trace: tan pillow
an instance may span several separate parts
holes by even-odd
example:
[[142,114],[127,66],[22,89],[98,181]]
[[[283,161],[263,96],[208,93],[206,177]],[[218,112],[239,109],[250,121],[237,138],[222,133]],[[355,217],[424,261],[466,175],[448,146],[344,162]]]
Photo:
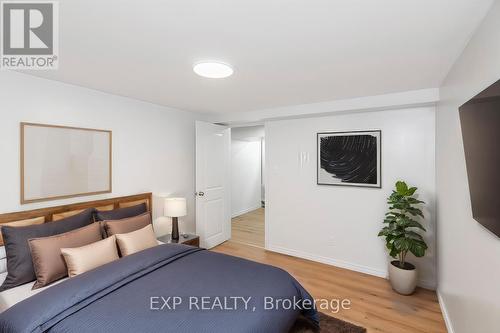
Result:
[[67,265],[67,272],[70,278],[118,259],[120,258],[117,251],[115,235],[103,240],[77,248],[61,248],[61,252]]
[[40,238],[29,239],[29,243],[35,274],[37,280],[32,288],[35,289],[45,286],[55,281],[67,276],[67,271],[64,259],[61,254],[61,248],[66,247],[77,247],[93,243],[102,239],[100,227],[98,223],[92,223],[90,225],[61,234]]
[[127,233],[141,229],[146,226],[151,224],[151,216],[149,212],[140,215],[122,219],[118,220],[109,220],[103,222],[106,233],[109,236],[116,234],[122,234]]
[[129,233],[123,234],[116,234],[117,243],[122,256],[126,256],[158,245],[152,226],[153,225],[149,225],[143,228]]
[[3,236],[1,232],[1,227],[4,226],[20,227],[34,225],[43,224],[45,221],[45,217],[41,216],[43,217],[38,217],[29,219],[14,221],[1,224],[0,229],[0,246],[4,245]]

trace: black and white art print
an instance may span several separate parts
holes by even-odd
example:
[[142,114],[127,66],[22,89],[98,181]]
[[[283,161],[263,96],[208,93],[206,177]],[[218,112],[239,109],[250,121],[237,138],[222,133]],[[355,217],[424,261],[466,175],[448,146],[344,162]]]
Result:
[[374,130],[372,131],[338,132],[325,132],[317,134],[318,157],[317,168],[317,185],[324,185],[358,186],[367,187],[381,188],[381,130]]

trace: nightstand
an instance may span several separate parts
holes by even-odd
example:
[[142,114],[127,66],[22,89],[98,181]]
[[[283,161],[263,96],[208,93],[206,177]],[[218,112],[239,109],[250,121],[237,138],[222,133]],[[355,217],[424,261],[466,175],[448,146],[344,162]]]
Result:
[[171,238],[171,234],[167,234],[167,235],[156,238],[160,241],[164,243],[175,243],[189,245],[197,247],[199,247],[199,236],[191,234],[187,234],[187,237],[184,237],[181,233],[178,240],[172,240]]

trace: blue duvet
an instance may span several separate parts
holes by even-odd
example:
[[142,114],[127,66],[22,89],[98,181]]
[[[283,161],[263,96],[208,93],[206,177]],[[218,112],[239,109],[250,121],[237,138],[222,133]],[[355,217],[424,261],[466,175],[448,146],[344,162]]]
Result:
[[293,277],[281,269],[238,258],[187,246],[167,244],[158,246],[121,259],[60,283],[15,305],[0,315],[0,332],[8,333],[33,332],[104,332],[108,333],[137,332],[245,332],[271,333],[288,332],[297,318],[301,314],[317,323],[317,314],[312,305],[312,298]]

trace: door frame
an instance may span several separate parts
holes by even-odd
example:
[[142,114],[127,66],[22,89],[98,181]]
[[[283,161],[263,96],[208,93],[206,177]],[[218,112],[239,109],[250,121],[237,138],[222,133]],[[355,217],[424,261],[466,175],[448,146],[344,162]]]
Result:
[[[264,126],[264,140],[263,145],[261,139],[261,166],[262,164],[262,158],[264,161],[264,168],[261,168],[261,178],[262,178],[265,191],[265,203],[264,226],[264,249],[269,251],[269,237],[268,239],[269,231],[269,227],[268,210],[269,204],[267,200],[268,196],[268,185],[267,187],[269,171],[270,169],[267,162],[268,160],[267,137],[266,135],[267,131],[265,122],[249,122],[245,123],[236,123],[238,124],[231,123],[227,123],[226,126],[230,128],[250,127],[255,126]],[[229,177],[229,186],[232,186],[231,181],[231,177]],[[262,149],[264,149],[264,153],[262,156]],[[230,212],[232,207],[230,206]],[[231,195],[230,198],[231,201]]]
[[[268,183],[270,167],[267,161],[269,160],[268,156],[269,152],[267,148],[268,144],[267,131],[267,127],[265,122],[259,122],[239,123],[236,127],[235,124],[228,123],[224,125],[208,121],[196,121],[197,124],[198,122],[205,123],[210,123],[215,125],[224,126],[230,129],[237,127],[249,127],[259,125],[264,126],[264,142],[263,146],[264,150],[264,155],[260,157],[265,159],[264,167],[261,171],[261,175],[263,179],[263,183],[265,190],[265,195],[264,234],[264,249],[269,251],[269,229],[270,221],[268,217],[269,215],[268,211],[270,206],[268,200]],[[231,214],[231,176],[226,177],[225,185],[228,189],[226,192],[226,199],[228,203],[227,210],[229,211],[230,223],[232,219]],[[199,233],[200,225],[198,222],[198,212],[197,201],[198,197],[195,193],[195,209],[196,213],[195,222],[196,233]],[[228,232],[229,240],[231,239],[231,229],[232,225],[230,224]],[[197,156],[195,156],[195,175],[196,173],[196,166],[199,162]],[[195,176],[195,192],[197,192],[196,178]],[[231,139],[231,131],[230,133],[230,141]],[[228,158],[232,158],[230,154]],[[229,167],[231,162],[229,159]],[[196,143],[196,137],[195,139],[195,145]],[[201,234],[200,239],[201,241]]]

